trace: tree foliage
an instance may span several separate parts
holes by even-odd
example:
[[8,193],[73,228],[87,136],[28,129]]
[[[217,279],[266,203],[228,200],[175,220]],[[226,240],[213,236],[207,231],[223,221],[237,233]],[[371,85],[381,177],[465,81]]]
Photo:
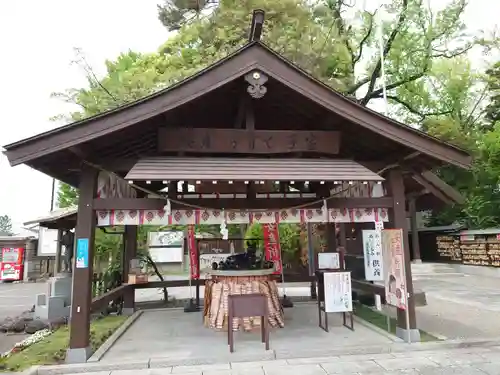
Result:
[[487,70],[485,74],[474,72],[466,61],[462,61],[460,65],[452,66],[440,72],[448,72],[447,85],[442,87],[443,91],[450,99],[448,105],[454,110],[445,116],[437,117],[425,121],[423,125],[424,130],[439,138],[456,144],[468,150],[474,157],[473,167],[469,172],[450,166],[442,168],[439,172],[444,180],[462,192],[466,200],[465,204],[461,207],[455,207],[444,210],[433,217],[432,224],[448,224],[454,221],[462,222],[469,228],[486,228],[500,225],[500,170],[498,166],[500,151],[500,128],[494,118],[494,114],[497,110],[498,104],[495,99],[500,85],[500,77],[497,73],[495,68]]
[[[382,22],[388,94],[389,99],[406,115],[418,120],[434,114],[449,113],[450,109],[441,98],[440,90],[435,90],[430,78],[435,65],[462,56],[474,46],[480,45],[487,49],[495,46],[496,40],[485,38],[482,34],[466,32],[462,19],[466,4],[465,0],[452,0],[442,9],[434,12],[427,8],[423,1],[393,0],[388,4],[374,10],[351,7],[351,2],[343,0],[223,0],[219,1],[183,0],[167,0],[159,9],[159,18],[169,30],[178,30],[154,53],[145,54],[130,51],[106,62],[107,74],[98,80],[81,51],[77,50],[76,62],[83,67],[88,79],[88,87],[68,90],[55,96],[80,106],[81,110],[69,116],[73,120],[94,115],[139,98],[166,87],[200,70],[246,43],[252,10],[258,8],[266,10],[266,19],[263,40],[274,49],[319,79],[348,96],[356,96],[361,103],[366,105],[375,99],[381,98],[381,61],[378,51],[377,28],[380,23],[377,15],[385,13],[385,19],[398,20]],[[414,98],[416,92],[420,98]]]
[[11,236],[13,235],[13,231],[12,222],[10,216],[6,215],[0,215],[0,235],[7,236]]
[[78,205],[78,189],[75,188],[69,185],[64,183],[60,183],[58,191],[58,208],[65,208]]
[[[467,4],[465,0],[452,0],[438,12],[428,8],[424,1],[394,0],[373,10],[356,7],[351,0],[320,0],[312,1],[290,0],[222,0],[214,10],[214,2],[196,2],[198,6],[193,7],[193,1],[167,2],[159,8],[159,18],[168,29],[179,29],[179,33],[167,41],[159,51],[183,60],[189,69],[201,63],[207,64],[226,55],[246,42],[252,9],[261,8],[267,12],[263,39],[271,47],[313,75],[346,95],[357,96],[359,101],[366,106],[370,101],[383,97],[380,83],[381,71],[381,60],[378,48],[377,28],[381,25],[384,45],[383,50],[387,80],[388,98],[403,110],[420,118],[437,113],[426,109],[428,99],[439,103],[439,91],[432,90],[428,77],[435,63],[460,57],[476,45],[480,45],[487,49],[496,45],[496,38],[487,38],[480,33],[468,33],[462,19]],[[425,94],[420,102],[407,103],[416,92]],[[191,16],[174,17],[180,13]],[[440,113],[446,113],[450,108],[444,108]],[[380,14],[385,14],[384,21],[379,18]]]
[[[301,248],[300,239],[300,228],[298,224],[282,223],[278,226],[280,245],[283,258],[293,258],[298,251],[299,253]],[[254,223],[248,227],[245,237],[245,243],[253,242],[256,243],[258,250],[259,248],[262,252],[264,248],[264,237],[262,224]]]
[[494,124],[500,121],[500,62],[496,62],[487,72],[489,86],[490,102],[486,109],[486,116],[489,121]]
[[[498,39],[476,30],[467,30],[462,18],[468,3],[464,0],[449,0],[439,9],[429,9],[426,1],[392,0],[377,8],[370,2],[364,2],[369,8],[354,6],[354,2],[345,0],[167,0],[157,8],[159,20],[170,30],[177,31],[154,53],[126,52],[106,62],[106,75],[97,78],[81,50],[76,50],[76,63],[83,67],[88,79],[87,87],[68,90],[55,96],[79,106],[80,110],[70,115],[68,120],[76,120],[101,113],[169,86],[226,56],[247,42],[252,9],[260,8],[266,11],[263,41],[278,52],[326,84],[364,105],[369,105],[382,97],[381,75],[382,67],[377,30],[381,25],[386,76],[387,97],[391,104],[392,115],[437,137],[467,149],[477,159],[471,172],[451,167],[442,168],[439,173],[444,180],[461,191],[466,198],[466,205],[444,211],[432,220],[438,222],[458,220],[467,222],[472,227],[482,227],[497,224],[500,218],[496,170],[498,130],[496,124],[500,115],[500,62],[487,72],[476,71],[467,59],[467,52],[476,47],[482,47],[485,52],[497,47]],[[77,193],[61,187],[68,201],[73,200]]]

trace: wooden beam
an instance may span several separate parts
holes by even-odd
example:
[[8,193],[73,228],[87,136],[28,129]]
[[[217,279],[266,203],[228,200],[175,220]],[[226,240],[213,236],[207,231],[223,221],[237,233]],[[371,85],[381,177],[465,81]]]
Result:
[[68,147],[68,150],[79,158],[83,160],[85,160],[87,156],[87,152],[83,149],[82,145],[77,146],[76,144],[75,146]]
[[448,204],[454,204],[454,202],[438,189],[418,173],[416,172],[412,172],[412,178],[421,185],[432,194],[444,202]]
[[[246,97],[245,112],[245,128],[248,132],[245,133],[251,138],[249,139],[255,139],[256,141],[255,126],[255,116],[253,103],[249,96]],[[249,147],[252,148],[252,145]],[[244,133],[239,133],[242,134]]]
[[[338,154],[340,147],[340,131],[303,131],[281,130],[260,130],[192,128],[160,128],[158,132],[158,152],[182,152],[214,153],[277,154],[303,152],[314,152],[334,155]],[[252,121],[246,118],[247,129],[251,129]]]
[[[203,207],[217,209],[283,209],[311,203],[318,200],[315,198],[273,198],[267,199],[263,198],[255,199],[222,198],[218,199],[204,198],[187,198],[181,200],[186,204]],[[166,203],[164,199],[141,198],[137,199],[123,198],[99,198],[94,200],[93,206],[95,211],[113,210],[162,210]],[[388,197],[380,198],[333,198],[328,200],[327,204],[329,208],[391,208],[393,204],[392,198]],[[186,206],[172,202],[172,209],[190,209]],[[323,203],[321,202],[303,208],[318,208],[322,207]]]
[[240,96],[240,100],[239,100],[234,126],[234,128],[239,129],[243,128],[244,121],[245,117],[246,107],[246,101],[248,96],[246,92],[242,92]]
[[425,171],[421,173],[421,174],[424,179],[439,190],[443,192],[452,202],[459,204],[464,204],[465,200],[464,196],[458,191],[444,181],[435,174],[430,171]]
[[95,198],[94,201],[94,209],[98,211],[105,210],[140,210],[161,210],[166,205],[167,201],[163,199],[139,198]]
[[246,190],[247,198],[250,200],[256,199],[256,186],[254,181],[249,181],[249,182],[246,186]]
[[334,186],[333,182],[327,181],[326,183],[322,184],[320,182],[316,181],[311,181],[310,184],[310,188],[312,192],[316,193],[319,198],[326,198],[330,196],[331,194],[330,195],[331,188],[332,190]]

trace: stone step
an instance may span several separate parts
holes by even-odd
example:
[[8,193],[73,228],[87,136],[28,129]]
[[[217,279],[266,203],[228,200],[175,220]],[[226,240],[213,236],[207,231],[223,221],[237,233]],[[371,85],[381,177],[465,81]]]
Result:
[[[227,353],[217,356],[181,359],[169,357],[161,358],[145,358],[135,361],[125,359],[119,362],[107,361],[80,364],[33,367],[24,373],[32,375],[63,375],[93,373],[118,373],[122,370],[127,370],[132,374],[146,374],[156,371],[164,373],[174,373],[174,367],[184,366],[182,373],[198,374],[202,371],[201,367],[214,370],[215,366],[225,368],[221,373],[228,373],[232,367],[244,367],[253,368],[267,365],[272,366],[274,361],[276,366],[282,366],[287,364],[312,363],[316,361],[325,361],[325,357],[331,357],[337,362],[349,362],[362,360],[373,356],[393,358],[403,358],[408,361],[415,357],[430,355],[437,357],[456,357],[464,354],[464,350],[471,353],[492,353],[498,355],[494,349],[500,344],[498,340],[477,339],[479,340],[452,340],[407,344],[399,341],[383,345],[366,345],[348,346],[341,348],[308,349],[307,347],[298,347],[292,350],[270,350],[265,352]],[[290,366],[289,374],[297,374],[301,371],[294,371]],[[212,371],[206,371],[212,373],[217,373]]]

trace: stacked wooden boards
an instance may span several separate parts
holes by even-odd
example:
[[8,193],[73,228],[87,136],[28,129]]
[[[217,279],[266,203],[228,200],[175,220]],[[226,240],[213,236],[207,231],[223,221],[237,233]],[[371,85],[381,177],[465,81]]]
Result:
[[[284,316],[283,309],[279,300],[279,295],[276,281],[274,281],[272,275],[244,275],[245,271],[241,271],[239,276],[237,271],[229,271],[234,273],[234,275],[212,275],[211,279],[207,280],[205,285],[204,308],[204,322],[207,327],[218,330],[226,330],[228,326],[228,296],[234,294],[249,294],[258,293],[263,294],[267,297],[269,315],[268,319],[271,327],[284,327]],[[261,317],[248,317],[246,318],[235,318],[231,325],[233,330],[236,331],[242,328],[245,331],[250,331],[261,326]]]

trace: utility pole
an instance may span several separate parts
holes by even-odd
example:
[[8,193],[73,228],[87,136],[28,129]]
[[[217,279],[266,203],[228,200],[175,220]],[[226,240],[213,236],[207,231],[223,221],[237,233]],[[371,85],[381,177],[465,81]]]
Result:
[[51,198],[51,202],[50,211],[51,213],[54,209],[55,197],[55,187],[56,181],[53,177],[52,182],[52,187],[51,192],[52,190]]

